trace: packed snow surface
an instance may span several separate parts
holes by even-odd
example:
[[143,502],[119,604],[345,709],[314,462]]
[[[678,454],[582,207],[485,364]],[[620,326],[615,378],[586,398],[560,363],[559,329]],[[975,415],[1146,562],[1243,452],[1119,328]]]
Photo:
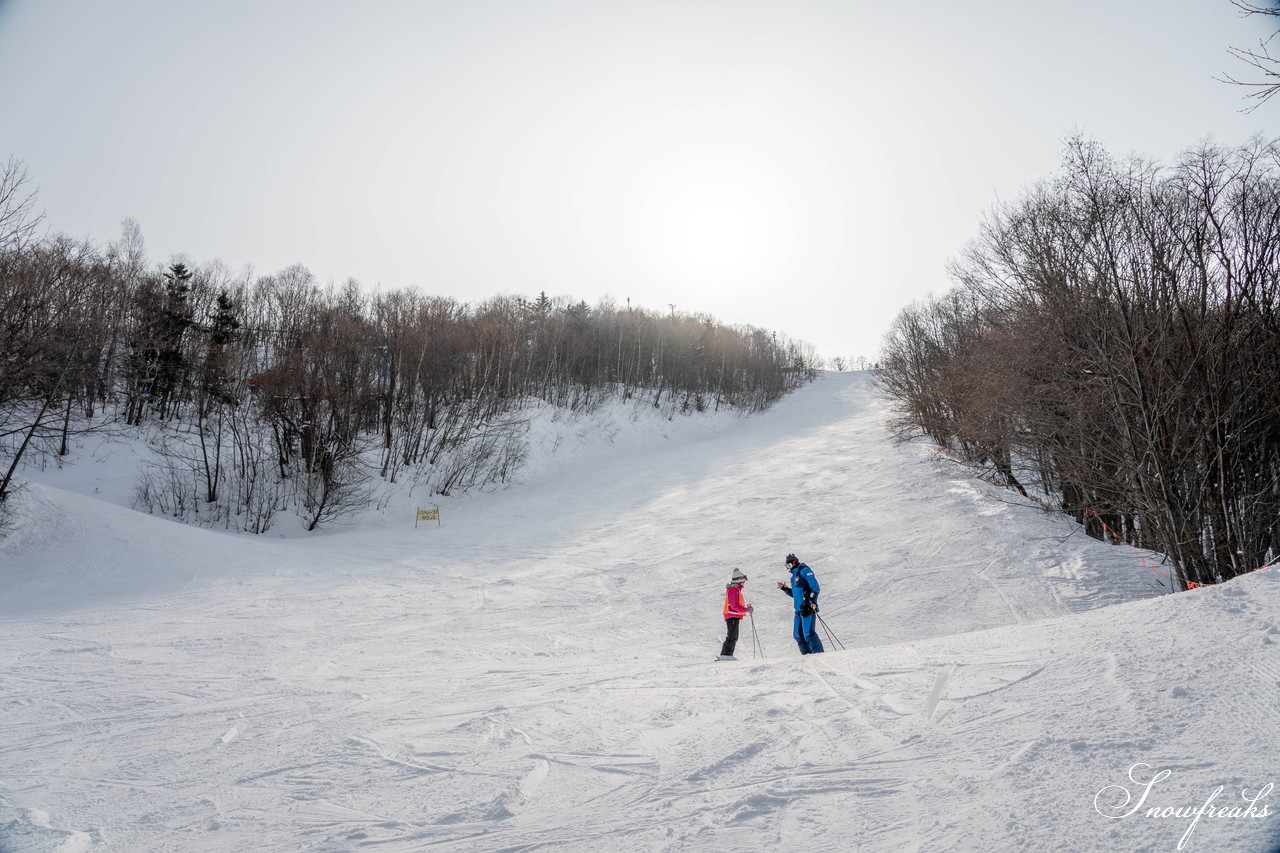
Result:
[[[1165,596],[1133,550],[1089,540],[1070,522],[975,479],[923,443],[895,446],[886,427],[889,411],[865,374],[827,374],[761,415],[663,416],[619,405],[580,421],[534,417],[530,468],[510,488],[453,499],[400,494],[385,510],[323,536],[255,537],[213,533],[129,511],[121,450],[86,446],[73,466],[29,474],[17,529],[0,543],[0,851],[776,851],[1267,851],[1279,848],[1280,572],[1272,568],[1208,589]],[[821,584],[828,653],[802,657],[791,637],[792,602],[775,587],[791,550],[813,567]],[[755,623],[744,622],[737,662],[719,662],[724,587],[734,566],[744,569]],[[414,506],[439,502],[443,522],[414,524]]]

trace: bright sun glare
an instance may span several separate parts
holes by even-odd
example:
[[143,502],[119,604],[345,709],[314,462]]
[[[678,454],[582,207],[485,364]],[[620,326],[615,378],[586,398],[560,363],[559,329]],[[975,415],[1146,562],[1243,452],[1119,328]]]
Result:
[[647,216],[653,236],[653,262],[662,275],[675,283],[723,288],[770,281],[787,261],[793,242],[792,212],[784,190],[765,172],[747,161],[722,158],[706,158],[683,163],[669,170],[652,186],[647,199]]

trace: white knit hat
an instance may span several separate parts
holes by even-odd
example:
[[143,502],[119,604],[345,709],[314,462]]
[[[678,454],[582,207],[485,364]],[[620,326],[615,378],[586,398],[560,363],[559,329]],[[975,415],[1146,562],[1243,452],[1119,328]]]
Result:
[[739,583],[746,581],[749,578],[742,572],[740,568],[735,568],[733,571],[732,582]]

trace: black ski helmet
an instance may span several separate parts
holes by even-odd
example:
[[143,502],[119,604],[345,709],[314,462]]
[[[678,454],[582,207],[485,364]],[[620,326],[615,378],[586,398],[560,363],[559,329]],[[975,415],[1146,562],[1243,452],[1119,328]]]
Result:
[[788,554],[784,561],[788,565],[799,562],[797,557],[793,554]]

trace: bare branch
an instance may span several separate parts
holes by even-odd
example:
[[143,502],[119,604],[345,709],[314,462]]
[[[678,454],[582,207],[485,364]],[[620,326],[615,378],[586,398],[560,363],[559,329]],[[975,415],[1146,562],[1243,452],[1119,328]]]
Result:
[[0,169],[0,252],[19,249],[31,240],[44,217],[44,213],[35,211],[37,190],[29,187],[30,179],[25,165],[12,156]]

